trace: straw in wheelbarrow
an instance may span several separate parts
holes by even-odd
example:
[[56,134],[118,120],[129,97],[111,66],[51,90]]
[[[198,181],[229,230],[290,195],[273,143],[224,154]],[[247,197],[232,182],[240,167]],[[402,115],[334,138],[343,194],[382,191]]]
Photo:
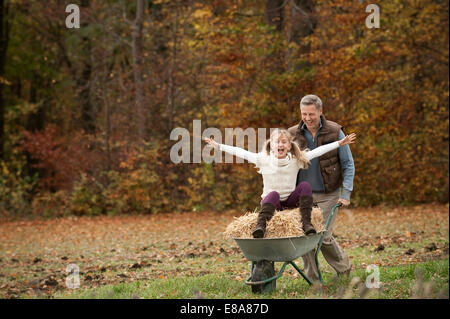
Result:
[[[298,208],[281,211],[276,211],[273,217],[267,224],[265,238],[297,237],[305,236],[302,226],[300,213]],[[237,218],[231,223],[227,227],[224,233],[225,236],[231,238],[252,238],[252,233],[256,226],[258,214],[257,212],[247,212],[246,214]],[[314,207],[311,214],[311,222],[317,232],[320,232],[324,230],[322,209]]]

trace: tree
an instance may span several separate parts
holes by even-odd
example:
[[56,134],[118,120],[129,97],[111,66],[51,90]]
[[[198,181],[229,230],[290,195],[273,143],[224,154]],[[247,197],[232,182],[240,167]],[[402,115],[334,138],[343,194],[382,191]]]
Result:
[[[287,55],[288,71],[294,71],[294,66],[292,62],[296,56],[305,54],[309,52],[310,44],[307,37],[314,33],[317,24],[317,20],[315,16],[314,9],[315,5],[313,0],[292,0],[289,2],[290,6],[290,17],[288,27],[287,41],[288,43]],[[297,70],[304,67],[311,67],[306,61],[295,66]],[[297,50],[292,49],[297,47]]]
[[133,26],[132,38],[133,40],[132,46],[133,68],[134,77],[135,95],[135,106],[137,119],[138,133],[138,139],[139,143],[142,143],[145,137],[145,120],[146,118],[144,110],[144,83],[142,73],[142,49],[143,43],[142,34],[144,10],[144,0],[137,0],[136,15]]
[[4,126],[5,120],[4,121],[5,111],[5,99],[4,92],[3,88],[7,82],[5,75],[5,71],[6,57],[9,40],[10,26],[9,20],[9,16],[10,2],[7,0],[0,0],[0,159],[4,158],[5,125]]
[[[81,47],[84,54],[81,69],[82,70],[80,75],[77,79],[77,84],[80,90],[79,94],[81,107],[81,119],[82,127],[86,133],[90,134],[95,132],[96,127],[95,122],[95,116],[93,106],[91,99],[91,79],[92,71],[91,54],[92,46],[91,41],[88,35],[84,33],[81,38]],[[81,0],[81,8],[87,10],[90,5],[90,0]],[[81,24],[81,28],[88,28],[89,24],[85,18]]]
[[266,0],[266,6],[265,11],[267,23],[274,26],[276,31],[281,32],[283,31],[285,19],[284,7],[285,7],[287,1],[283,0]]

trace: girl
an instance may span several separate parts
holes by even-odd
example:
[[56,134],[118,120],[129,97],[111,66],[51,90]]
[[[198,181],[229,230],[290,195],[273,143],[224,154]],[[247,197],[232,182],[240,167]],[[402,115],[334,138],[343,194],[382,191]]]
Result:
[[256,228],[253,232],[253,238],[260,238],[264,237],[267,222],[271,219],[276,209],[280,211],[286,208],[291,208],[300,207],[303,229],[306,235],[308,235],[316,232],[311,223],[311,214],[313,203],[311,186],[306,182],[302,182],[296,187],[297,174],[300,169],[306,169],[310,160],[326,153],[341,146],[354,143],[356,136],[354,132],[341,140],[321,146],[311,151],[301,151],[298,145],[294,142],[290,133],[284,129],[275,129],[272,133],[269,140],[265,142],[262,152],[258,153],[250,152],[238,147],[220,144],[209,138],[205,138],[206,142],[213,147],[247,160],[251,163],[255,164],[263,178],[263,191],[261,205],[261,209],[258,216]]

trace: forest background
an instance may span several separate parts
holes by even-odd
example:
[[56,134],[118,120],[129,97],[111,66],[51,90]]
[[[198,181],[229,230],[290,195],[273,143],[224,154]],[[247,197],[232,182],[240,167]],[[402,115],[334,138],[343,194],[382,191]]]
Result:
[[[312,93],[322,97],[326,118],[343,124],[346,133],[357,132],[359,141],[352,148],[356,169],[352,205],[365,207],[379,204],[408,205],[433,202],[448,203],[449,190],[448,155],[449,138],[448,1],[414,0],[377,1],[380,11],[380,29],[366,27],[368,1],[274,0],[260,1],[188,0],[44,1],[0,0],[0,215],[4,217],[32,216],[103,215],[191,211],[253,210],[258,204],[263,181],[250,164],[175,164],[170,159],[170,149],[176,143],[168,138],[175,127],[183,127],[192,132],[193,120],[202,120],[202,128],[257,128],[290,127],[300,121],[299,102],[302,96]],[[80,29],[67,29],[65,8],[70,2],[80,5]]]

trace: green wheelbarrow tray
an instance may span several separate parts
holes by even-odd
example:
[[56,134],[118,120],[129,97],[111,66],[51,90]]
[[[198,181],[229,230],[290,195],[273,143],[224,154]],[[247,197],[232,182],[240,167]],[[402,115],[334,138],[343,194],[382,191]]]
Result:
[[247,260],[252,261],[267,260],[277,262],[285,262],[292,261],[296,259],[317,247],[321,237],[324,232],[320,232],[312,235],[299,237],[273,238],[248,239],[238,238],[234,238]]
[[298,267],[294,262],[294,260],[315,249],[315,260],[318,271],[320,283],[322,278],[318,263],[318,254],[329,225],[336,208],[343,204],[337,203],[332,209],[327,220],[324,231],[312,235],[297,237],[273,238],[233,238],[236,242],[247,259],[252,262],[252,273],[256,262],[263,260],[274,262],[284,262],[278,274],[274,276],[261,281],[251,281],[251,276],[244,282],[249,285],[263,285],[279,278],[282,274],[288,264],[292,265],[311,286],[311,281]]

